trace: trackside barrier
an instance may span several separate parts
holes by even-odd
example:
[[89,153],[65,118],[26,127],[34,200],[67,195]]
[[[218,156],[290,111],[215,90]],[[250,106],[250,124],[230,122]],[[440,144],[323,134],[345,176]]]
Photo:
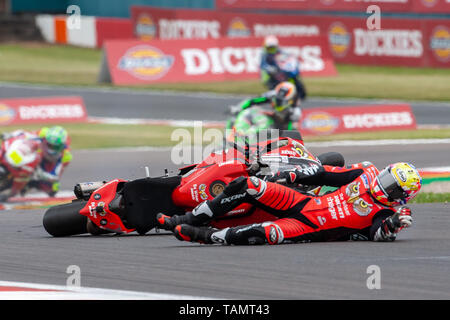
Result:
[[[330,135],[342,133],[367,132],[380,131],[409,130],[414,130],[418,128],[415,117],[409,104],[378,104],[374,105],[367,105],[336,107],[325,107],[303,108],[301,119],[297,122],[297,127],[304,136]],[[89,117],[88,122],[95,123],[114,124],[118,125],[125,124],[162,125],[174,127],[194,127],[199,125],[199,121],[191,120],[144,119],[129,119],[97,117]],[[200,121],[201,125],[206,128],[220,128],[225,126],[225,121]],[[350,145],[357,145],[357,141],[352,141]],[[342,142],[337,141],[338,145],[343,145]],[[331,142],[323,142],[328,145]]]
[[410,13],[450,13],[450,0],[391,0],[387,1],[379,0],[293,0],[216,0],[216,7],[219,9],[261,9],[262,6],[266,9],[279,9],[329,11],[341,11],[364,12],[369,5],[376,5],[380,7],[383,12]]
[[[216,39],[222,37],[242,38],[249,37],[263,37],[271,34],[281,37],[304,36],[326,36],[335,62],[368,65],[397,65],[421,67],[450,67],[450,19],[423,19],[382,17],[380,29],[368,30],[366,17],[353,17],[333,15],[264,14],[233,11],[190,10],[186,9],[172,10],[145,6],[132,6],[131,14],[135,36],[143,40],[156,39]],[[365,7],[357,12],[365,12],[368,5],[372,3],[380,6],[383,12],[387,12],[384,8],[391,6],[405,9],[404,3],[412,0],[386,1],[354,1],[350,0],[308,1],[270,1],[254,0],[233,1],[223,0],[233,6],[239,7],[249,3],[275,7],[282,4],[300,6],[295,8],[301,9],[302,4],[314,4],[334,9],[336,4],[342,4],[347,8]],[[445,3],[446,9],[450,14],[450,1]],[[431,6],[435,1],[425,1]]]
[[[450,18],[423,18],[417,19],[382,16],[380,29],[368,30],[366,17],[353,17],[334,15],[309,15],[254,13],[219,10],[164,9],[145,6],[131,6],[131,19],[81,16],[80,28],[68,28],[67,16],[38,15],[35,20],[46,42],[101,48],[105,40],[137,38],[141,40],[192,39],[206,39],[260,37],[272,34],[282,37],[309,37],[322,36],[327,37],[334,62],[367,65],[386,65],[424,67],[437,67],[450,68]],[[386,8],[405,10],[412,4],[412,0],[372,1],[340,0],[268,1],[264,0],[264,6],[270,6],[313,3],[328,8],[339,8],[334,5],[342,5],[349,10],[364,6],[364,10],[357,12],[364,12],[368,5],[372,3],[380,6],[383,12],[389,12]],[[450,14],[450,0],[416,0],[415,7],[426,12],[432,9],[441,14],[446,12]],[[244,5],[253,5],[263,0],[233,1],[223,0],[232,6],[240,7]]]
[[[192,40],[153,40],[149,41],[131,40],[116,40],[106,41],[104,47],[104,58],[99,78],[103,82],[111,80],[113,84],[124,85],[146,84],[160,82],[201,82],[233,80],[258,79],[261,50],[261,38],[248,38],[242,39],[220,38],[218,39]],[[292,37],[281,39],[281,45],[290,53],[294,55],[299,59],[302,76],[331,76],[336,75],[334,63],[328,48],[328,44],[325,37]]]
[[41,123],[43,124],[50,123],[87,122],[87,113],[83,98],[75,96],[68,96],[66,97],[44,97],[28,98],[6,99],[0,99],[0,126]]
[[60,15],[40,14],[36,16],[36,24],[40,30],[45,41],[51,43],[64,44],[92,48],[101,48],[105,39],[127,39],[134,38],[132,22],[130,19],[118,18],[108,18],[88,16],[80,16],[80,22],[78,27],[70,27],[68,24],[68,17],[65,15]]
[[342,133],[364,132],[377,131],[400,130],[413,130],[417,128],[416,119],[409,104],[396,104],[394,105],[376,105],[362,106],[340,107],[312,108],[303,110],[302,118],[299,120],[298,127],[302,134],[307,135],[326,135]]

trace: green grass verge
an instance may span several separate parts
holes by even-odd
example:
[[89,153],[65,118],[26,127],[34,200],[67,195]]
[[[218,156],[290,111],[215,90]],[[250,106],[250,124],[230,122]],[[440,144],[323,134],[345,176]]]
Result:
[[[358,66],[337,64],[338,77],[313,77],[304,79],[308,92],[310,96],[333,97],[350,97],[388,99],[450,101],[450,69],[397,67]],[[98,84],[97,80],[102,54],[102,50],[36,43],[12,43],[0,45],[0,81],[6,81],[60,85],[97,86],[112,86],[108,84]],[[210,92],[257,95],[266,90],[258,80],[240,81],[197,83],[155,84],[150,86],[132,87],[138,90],[144,90],[155,89]]]
[[[194,136],[194,128],[178,128],[162,125],[105,124],[87,123],[71,123],[69,124],[61,124],[68,130],[72,143],[72,149],[106,148],[127,147],[150,146],[162,147],[165,146],[173,146],[180,143],[181,139],[173,140],[171,139],[173,132],[177,129],[187,130],[193,138]],[[418,129],[420,130],[384,132],[377,132],[323,136],[305,136],[304,139],[306,146],[309,142],[322,141],[347,140],[401,139],[443,138],[450,138],[450,129]],[[21,126],[8,126],[0,128],[2,132],[10,132],[17,129],[32,130],[38,130],[43,125],[23,125]],[[190,141],[183,140],[190,144],[200,145],[202,141]],[[206,132],[207,128],[202,128],[202,135]],[[210,143],[209,141],[204,141],[206,145]]]
[[449,203],[450,201],[450,193],[441,193],[423,192],[419,192],[417,195],[410,203],[418,203],[416,204],[425,203],[437,203],[435,202],[444,203]]
[[36,43],[21,43],[19,44],[6,44],[0,45],[0,81],[8,81],[38,83],[48,84],[77,85],[92,85],[96,83],[96,79],[100,68],[101,54],[101,50],[55,45],[51,45]]
[[[177,145],[177,141],[171,141],[172,132],[177,128],[161,125],[153,126],[147,125],[122,125],[104,124],[82,123],[61,124],[68,132],[71,139],[71,149],[75,150],[82,149],[108,148],[149,146],[160,147]],[[10,132],[18,129],[29,130],[31,131],[40,129],[43,125],[27,125],[23,126],[10,126],[0,128],[4,132]],[[189,132],[193,133],[193,128],[186,128]]]
[[312,95],[331,97],[349,97],[387,99],[424,100],[450,101],[450,69],[413,68],[403,67],[358,66],[350,65],[337,65],[339,77],[319,78],[312,78],[304,80]]

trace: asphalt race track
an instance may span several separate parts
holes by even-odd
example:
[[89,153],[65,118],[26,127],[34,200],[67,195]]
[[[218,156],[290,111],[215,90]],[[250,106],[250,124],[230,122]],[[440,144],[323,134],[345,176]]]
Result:
[[[450,204],[413,205],[414,227],[400,234],[394,243],[352,242],[318,243],[258,247],[212,246],[180,242],[166,232],[156,233],[152,230],[148,235],[96,236],[85,235],[65,238],[51,238],[42,227],[43,209],[0,211],[0,281],[10,281],[65,285],[68,277],[66,270],[71,265],[80,266],[82,286],[225,299],[450,299],[450,293],[450,219]],[[67,170],[61,182],[63,190],[72,189],[76,182],[118,178],[133,179],[145,176],[144,166],[149,166],[151,176],[162,175],[165,167],[174,172],[178,166],[170,162],[170,149],[133,149],[74,151],[74,160]],[[341,152],[349,163],[370,160],[380,167],[396,161],[410,161],[418,167],[447,166],[450,155],[450,143],[435,144],[335,147],[322,147],[311,145],[310,150],[316,154],[332,150]],[[437,104],[430,106],[420,122],[428,124],[448,124],[449,106]],[[372,265],[380,269],[380,289],[369,289],[367,283]],[[183,113],[191,106],[185,103],[191,99],[177,95],[169,102]],[[112,116],[103,106],[103,114],[95,107],[95,116]],[[48,92],[31,89],[34,95],[48,95]],[[7,91],[12,94],[11,89],[0,86],[0,95]],[[148,117],[137,111],[129,117]],[[223,98],[209,97],[211,103]],[[32,93],[24,89],[22,96]]]
[[[159,119],[184,120],[223,121],[227,118],[225,111],[227,106],[237,103],[250,96],[223,95],[194,93],[177,93],[122,89],[118,90],[62,87],[24,85],[0,83],[0,98],[59,96],[75,95],[83,97],[89,116],[104,117]],[[409,102],[416,118],[418,124],[428,124],[449,125],[450,113],[450,103]],[[304,108],[362,105],[368,105],[388,103],[396,103],[400,101],[383,101],[356,99],[333,99],[311,98],[302,104]]]
[[[225,299],[450,299],[450,281],[448,275],[450,260],[450,241],[448,216],[449,204],[413,205],[415,226],[400,235],[395,243],[351,242],[318,243],[272,246],[240,247],[220,247],[180,242],[171,235],[151,232],[145,236],[130,235],[124,236],[81,236],[66,238],[50,238],[41,226],[42,210],[9,211],[2,213],[0,263],[2,280],[65,285],[68,277],[66,271],[69,265],[77,265],[81,270],[81,286],[175,294]],[[380,289],[368,289],[367,282],[369,277],[368,268],[374,265],[380,268]]]

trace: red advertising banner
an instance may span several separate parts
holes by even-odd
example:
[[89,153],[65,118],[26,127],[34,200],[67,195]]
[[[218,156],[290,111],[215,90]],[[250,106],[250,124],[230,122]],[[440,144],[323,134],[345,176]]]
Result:
[[134,27],[135,36],[141,40],[160,39],[216,39],[222,37],[263,37],[268,35],[289,36],[318,36],[320,32],[317,22],[317,18],[305,16],[279,15],[229,12],[205,10],[190,10],[186,9],[182,10],[164,9],[145,6],[131,6],[131,15]]
[[445,21],[436,19],[436,20],[428,22],[424,31],[423,32],[424,43],[425,49],[425,55],[427,60],[425,64],[436,67],[443,67],[450,68],[450,20],[445,20]]
[[341,133],[388,130],[395,130],[416,129],[417,124],[413,113],[409,104],[397,104],[393,105],[374,105],[364,106],[338,107],[318,108],[304,109],[302,117],[299,122],[299,130],[305,135],[321,135]]
[[377,5],[384,12],[413,13],[437,13],[446,14],[450,13],[450,0],[381,0],[331,0],[216,0],[216,7],[220,9],[278,9],[301,10],[334,11],[366,12],[367,7],[371,5]]
[[381,29],[369,30],[364,19],[353,18],[323,17],[321,27],[327,31],[331,51],[336,61],[346,63],[372,65],[396,65],[420,67],[450,67],[450,20],[436,20],[401,19],[385,18],[381,20]]
[[83,122],[87,120],[87,113],[82,97],[37,97],[34,98],[0,99],[0,125],[12,125],[38,123],[55,123],[78,122]]
[[118,39],[129,39],[134,37],[133,24],[130,19],[119,18],[115,18],[95,17],[95,26],[97,38],[96,41],[96,47],[101,48],[105,40]]
[[[154,40],[150,41],[128,40],[120,40],[106,41],[104,47],[107,63],[102,64],[108,66],[110,76],[113,83],[121,85],[130,84],[146,84],[158,82],[201,82],[233,80],[258,79],[261,53],[262,38],[248,38],[244,39],[220,38],[221,39],[191,40]],[[299,59],[302,76],[331,76],[336,74],[326,38],[322,37],[317,37],[293,38],[284,38],[280,41],[285,50]]]
[[222,36],[218,11],[197,10],[187,9],[165,9],[146,6],[131,6],[131,17],[134,26],[134,30],[136,37],[142,40],[149,40],[157,38],[162,39],[211,39],[218,38]]
[[450,0],[411,0],[412,2],[412,12],[423,13],[432,13],[449,14],[450,12]]
[[[336,62],[367,65],[395,65],[425,67],[450,67],[450,19],[422,19],[382,17],[380,29],[370,30],[367,25],[367,19],[363,17],[348,17],[324,15],[316,16],[298,15],[261,14],[238,12],[227,12],[200,10],[180,10],[158,9],[151,7],[131,7],[135,32],[138,38],[145,39],[218,39],[218,37],[263,37],[269,35],[275,35],[279,37],[308,36],[327,36],[331,52]],[[344,3],[361,5],[360,1],[350,1]],[[388,2],[393,5],[397,2]]]
[[[221,9],[231,8],[250,9],[296,9],[301,10],[310,9],[311,5],[310,0],[216,0],[216,8]],[[318,2],[320,0],[315,0]]]

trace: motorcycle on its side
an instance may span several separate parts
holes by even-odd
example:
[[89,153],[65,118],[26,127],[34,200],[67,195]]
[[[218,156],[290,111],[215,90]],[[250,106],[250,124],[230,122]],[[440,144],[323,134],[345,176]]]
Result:
[[[228,183],[241,176],[256,176],[264,179],[274,172],[291,168],[299,168],[306,176],[315,175],[323,164],[344,164],[342,155],[332,152],[316,157],[305,148],[299,131],[282,131],[275,139],[268,134],[266,139],[253,144],[242,145],[226,139],[222,148],[213,152],[201,162],[180,168],[178,174],[170,176],[148,177],[130,181],[121,179],[81,183],[77,184],[74,189],[76,199],[69,203],[55,206],[48,209],[43,218],[43,226],[49,234],[56,237],[69,236],[87,233],[95,235],[106,233],[120,234],[134,232],[145,234],[156,226],[156,216],[160,211],[167,215],[182,214],[192,210],[203,201],[213,198],[222,192]],[[212,227],[222,227],[267,221],[275,219],[272,215],[249,204],[244,203],[227,214],[211,222]]]

